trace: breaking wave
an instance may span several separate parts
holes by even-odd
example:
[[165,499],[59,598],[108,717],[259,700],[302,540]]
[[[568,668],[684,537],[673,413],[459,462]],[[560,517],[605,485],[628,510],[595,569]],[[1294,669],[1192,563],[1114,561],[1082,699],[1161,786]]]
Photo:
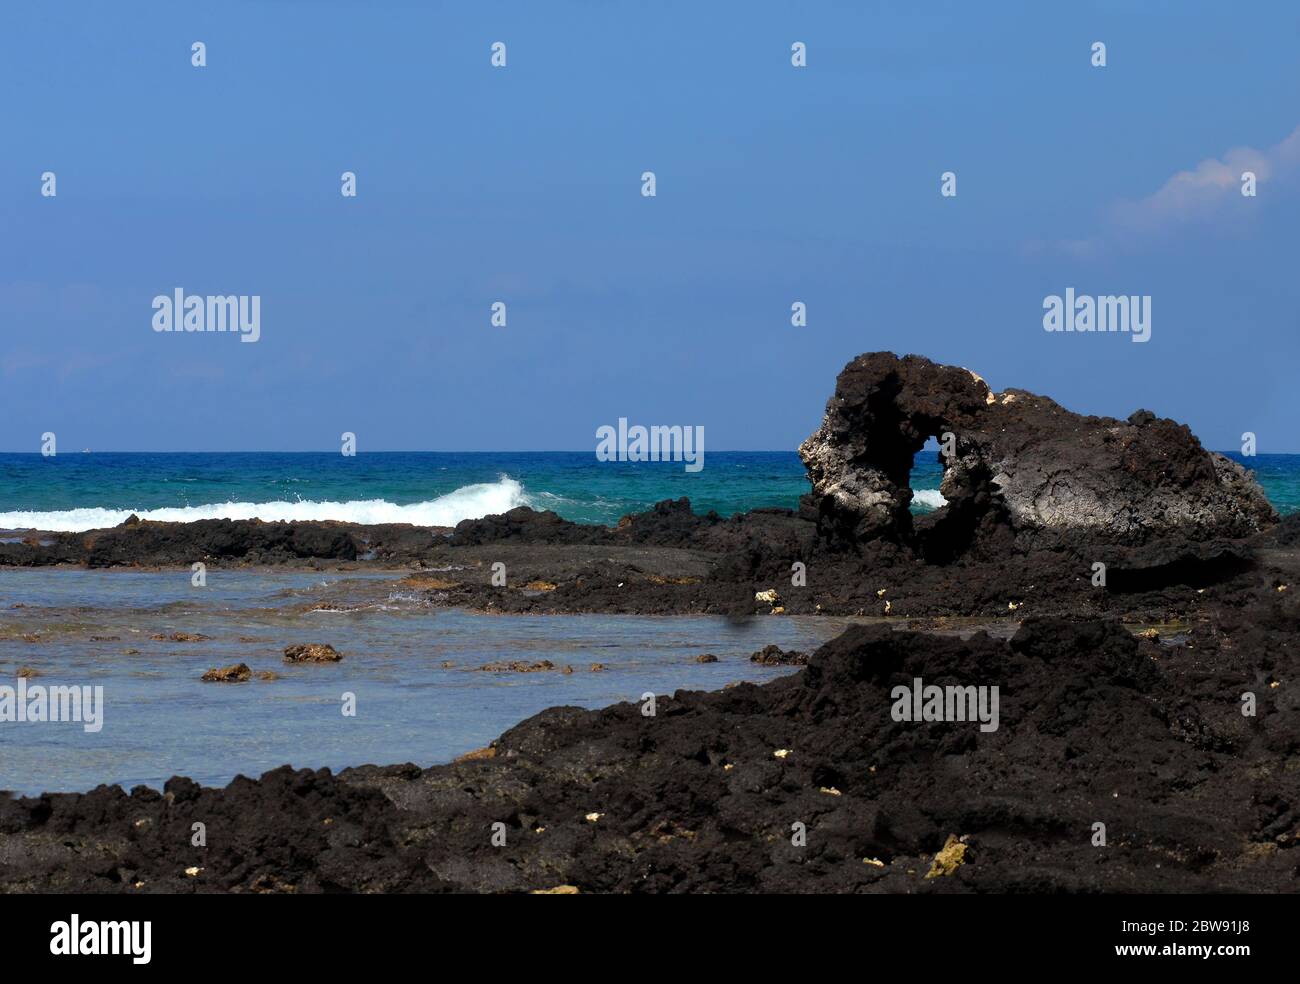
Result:
[[925,507],[929,510],[936,510],[946,505],[947,501],[939,491],[934,489],[920,489],[913,492],[913,504]]
[[463,486],[432,500],[402,505],[380,499],[339,502],[319,501],[230,502],[195,506],[150,509],[82,508],[47,512],[25,511],[0,512],[0,529],[78,532],[117,526],[133,514],[144,520],[164,522],[187,522],[206,519],[259,519],[265,521],[339,521],[362,524],[403,523],[425,526],[453,526],[460,521],[505,512],[518,506],[533,504],[520,482],[504,476],[496,482]]

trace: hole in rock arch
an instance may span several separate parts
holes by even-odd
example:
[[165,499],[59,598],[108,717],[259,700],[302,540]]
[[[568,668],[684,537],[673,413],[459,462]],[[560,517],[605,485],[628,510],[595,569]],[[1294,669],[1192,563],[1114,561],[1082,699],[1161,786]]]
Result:
[[951,563],[971,549],[981,537],[987,538],[992,531],[1005,532],[1005,517],[989,471],[983,463],[969,464],[950,482],[947,491],[954,498],[948,499],[940,490],[947,471],[937,436],[932,433],[914,457],[908,483],[913,495],[909,510],[913,524],[913,546],[926,563],[940,565]]
[[942,509],[947,504],[940,491],[944,470],[939,451],[939,444],[936,437],[931,436],[926,441],[922,448],[914,454],[909,476],[909,486],[913,494],[910,506],[910,510],[914,518],[931,514]]

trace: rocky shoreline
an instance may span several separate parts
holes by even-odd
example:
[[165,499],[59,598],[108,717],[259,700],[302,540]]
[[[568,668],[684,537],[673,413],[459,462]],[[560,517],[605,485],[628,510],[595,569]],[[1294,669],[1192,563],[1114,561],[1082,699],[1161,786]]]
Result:
[[[5,856],[0,891],[22,892],[775,891],[805,892],[1294,891],[1300,781],[1294,762],[1300,736],[1295,703],[1294,596],[1261,600],[1251,619],[1195,628],[1171,646],[1098,620],[1031,619],[1008,642],[980,633],[967,640],[863,625],[824,645],[801,672],[764,685],[660,696],[652,717],[637,703],[595,711],[556,707],[513,727],[485,749],[445,766],[360,767],[340,772],[282,769],[215,790],[174,778],[163,791],[102,787],[91,792],[0,801],[0,832]],[[939,684],[999,681],[1001,727],[991,735],[962,723],[911,724],[890,719],[891,690],[916,678]],[[961,863],[935,875],[936,857],[956,838]],[[1259,698],[1254,718],[1239,713],[1244,690]],[[192,846],[194,823],[205,824],[207,846]],[[1106,846],[1095,844],[1098,822],[1105,825]]]
[[[1279,519],[1243,468],[1203,448],[1186,427],[1141,410],[1124,419],[1078,416],[1028,391],[993,392],[968,370],[878,352],[854,359],[841,374],[821,428],[800,448],[813,487],[798,509],[697,516],[685,500],[662,503],[611,528],[583,526],[525,508],[449,528],[212,520],[187,524],[133,523],[85,534],[33,534],[0,544],[0,567],[70,565],[89,567],[273,566],[407,571],[401,584],[435,604],[494,612],[882,616],[889,624],[856,627],[822,647],[791,677],[709,693],[682,692],[596,711],[556,707],[513,727],[482,752],[431,770],[410,765],[313,772],[283,769],[213,790],[174,778],[163,793],[142,788],[0,800],[0,891],[1290,891],[1297,885],[1300,829],[1300,662],[1300,516]],[[891,718],[891,690],[914,681],[1000,688],[1000,727],[988,734],[969,722],[911,723]],[[914,519],[906,473],[928,437],[946,444],[943,510]],[[943,621],[977,617],[995,631],[952,634]],[[1179,627],[1134,635],[1124,624],[1155,622]],[[206,824],[209,847],[190,846],[192,823]]]

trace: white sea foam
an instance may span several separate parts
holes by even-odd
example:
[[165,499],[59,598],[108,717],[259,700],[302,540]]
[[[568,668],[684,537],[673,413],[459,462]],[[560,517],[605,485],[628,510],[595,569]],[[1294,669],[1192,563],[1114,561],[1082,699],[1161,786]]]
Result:
[[934,489],[920,489],[913,492],[913,502],[927,507],[931,509],[938,509],[946,505],[947,501],[939,491]]
[[429,526],[451,526],[463,520],[501,513],[532,502],[520,482],[503,475],[497,482],[465,486],[429,501],[400,505],[380,499],[341,502],[321,501],[230,502],[195,506],[146,509],[83,508],[48,512],[0,512],[0,529],[78,532],[115,526],[123,522],[133,513],[143,520],[166,522],[186,522],[203,519],[260,519],[264,521],[341,521],[364,524],[401,523]]

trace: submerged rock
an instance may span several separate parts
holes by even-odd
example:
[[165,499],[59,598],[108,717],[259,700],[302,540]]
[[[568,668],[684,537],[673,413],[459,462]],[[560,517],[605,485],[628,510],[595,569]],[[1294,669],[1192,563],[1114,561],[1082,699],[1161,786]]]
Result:
[[[517,660],[513,661],[506,661],[492,662],[476,667],[476,670],[486,672],[504,672],[527,673],[551,671],[556,669],[556,664],[549,660],[542,660],[534,662]],[[565,672],[571,672],[569,667],[565,667]]]
[[210,669],[202,675],[200,679],[205,682],[246,682],[252,678],[252,672],[249,666],[243,663],[237,664],[217,669]]
[[[158,793],[106,786],[84,793],[0,798],[1,891],[127,892],[136,879],[161,892],[280,890],[302,892],[526,892],[568,884],[586,892],[997,892],[1286,892],[1294,889],[1300,805],[1294,768],[1300,725],[1287,683],[1300,674],[1300,651],[1293,645],[1300,598],[1264,584],[1265,596],[1234,621],[1192,628],[1196,660],[1168,659],[1161,642],[1136,638],[1116,621],[1029,619],[1011,639],[927,635],[862,624],[819,648],[804,668],[758,687],[747,682],[715,694],[684,690],[659,699],[659,714],[648,718],[637,701],[601,708],[553,707],[507,730],[487,749],[423,770],[409,764],[331,772],[283,768],[215,790],[175,777]],[[898,690],[921,678],[928,684],[1000,688],[997,730],[987,733],[976,719],[908,720],[894,716]],[[223,830],[222,851],[189,845],[196,819]],[[509,864],[484,833],[500,821],[508,825]],[[1115,845],[1100,864],[1092,826],[1107,822]],[[1243,717],[1233,705],[1247,685],[1259,698],[1256,717]],[[791,842],[791,822],[806,823],[807,843]],[[139,836],[139,820],[149,819],[158,835]],[[86,864],[86,843],[97,845],[97,864]],[[203,867],[202,878],[184,877],[186,866]]]
[[750,655],[750,661],[762,665],[774,666],[779,665],[807,665],[809,657],[806,653],[798,651],[786,651],[775,645],[769,645]]
[[314,663],[337,662],[343,658],[330,644],[306,644],[284,647],[284,661],[288,663]]
[[1048,531],[1133,543],[1170,535],[1196,538],[1245,537],[1275,524],[1277,515],[1247,471],[1223,455],[1205,450],[1186,426],[1141,410],[1127,420],[1074,414],[1048,398],[1018,389],[995,394],[982,379],[966,369],[939,365],[918,356],[876,352],[857,357],[841,371],[821,425],[799,448],[814,489],[807,503],[816,513],[823,537],[849,543],[877,537],[913,539],[909,475],[914,456],[929,439],[953,435],[941,490],[948,502],[946,540],[971,539],[983,524],[1003,525],[1018,533]]

